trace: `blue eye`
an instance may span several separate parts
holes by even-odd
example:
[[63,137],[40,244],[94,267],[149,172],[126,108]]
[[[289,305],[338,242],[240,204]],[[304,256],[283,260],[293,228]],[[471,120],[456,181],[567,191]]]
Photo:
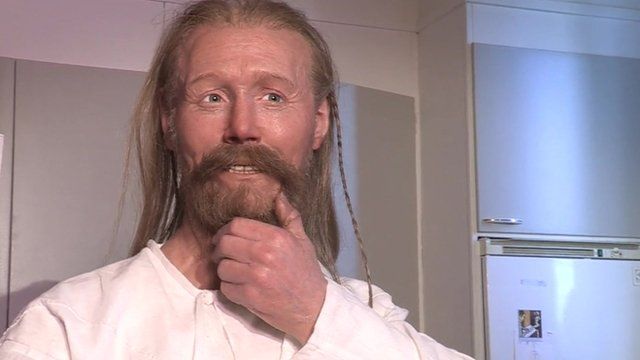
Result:
[[220,96],[217,94],[210,94],[206,96],[206,101],[212,103],[219,102],[222,100]]
[[274,93],[270,93],[266,95],[266,99],[271,102],[279,103],[283,101],[283,98],[279,95]]

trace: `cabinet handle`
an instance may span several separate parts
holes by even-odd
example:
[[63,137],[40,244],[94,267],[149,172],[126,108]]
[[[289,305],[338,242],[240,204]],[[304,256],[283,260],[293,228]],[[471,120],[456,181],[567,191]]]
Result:
[[488,218],[481,220],[485,223],[491,224],[510,225],[519,225],[523,223],[523,219],[511,218]]

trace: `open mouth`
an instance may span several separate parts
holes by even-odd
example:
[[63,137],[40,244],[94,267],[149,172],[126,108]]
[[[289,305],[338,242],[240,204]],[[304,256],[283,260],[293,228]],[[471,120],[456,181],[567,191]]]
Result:
[[226,169],[228,172],[236,174],[255,174],[261,172],[255,166],[245,165],[232,165]]

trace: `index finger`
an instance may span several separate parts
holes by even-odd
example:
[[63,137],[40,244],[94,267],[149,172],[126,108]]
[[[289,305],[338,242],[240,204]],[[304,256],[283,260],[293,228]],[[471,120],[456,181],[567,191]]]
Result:
[[272,238],[282,229],[274,225],[269,224],[256,220],[238,217],[233,219],[218,230],[218,231],[214,236],[214,243],[215,245],[220,236],[227,234],[255,241],[259,241],[266,238]]

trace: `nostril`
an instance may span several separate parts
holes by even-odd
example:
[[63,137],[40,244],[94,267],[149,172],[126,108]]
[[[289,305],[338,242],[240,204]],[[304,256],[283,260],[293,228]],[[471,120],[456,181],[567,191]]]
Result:
[[225,143],[230,144],[240,144],[255,143],[259,142],[259,141],[258,137],[242,137],[235,135],[231,135],[233,136],[229,136],[225,137]]
[[236,136],[225,137],[225,142],[229,144],[233,144],[240,143],[240,138]]

